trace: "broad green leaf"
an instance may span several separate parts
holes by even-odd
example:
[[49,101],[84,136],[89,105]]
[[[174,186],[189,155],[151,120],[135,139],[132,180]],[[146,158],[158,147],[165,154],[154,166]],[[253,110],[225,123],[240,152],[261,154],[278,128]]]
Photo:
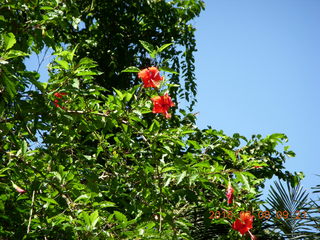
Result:
[[78,197],[78,198],[74,200],[74,202],[78,202],[83,200],[87,200],[86,201],[90,199],[91,198],[91,194],[84,194]]
[[6,90],[7,92],[11,98],[15,98],[13,97],[15,96],[17,92],[15,84],[5,75],[7,74],[3,74],[2,79],[6,87]]
[[11,50],[13,49],[10,50],[6,53],[5,58],[8,59],[14,58],[22,56],[28,56],[30,55],[26,53],[18,50]]
[[16,42],[16,39],[13,33],[9,32],[11,33],[8,33],[3,35],[5,47],[5,50],[7,50],[13,47],[13,46]]
[[139,40],[139,41],[142,45],[149,53],[150,54],[155,50],[154,46],[151,44],[145,41]]
[[76,76],[88,76],[101,75],[102,72],[93,71],[85,70],[86,71],[81,71],[76,73]]
[[90,215],[91,227],[93,230],[95,227],[95,226],[97,223],[99,219],[99,214],[97,210],[95,211]]
[[55,63],[56,62],[61,66],[62,66],[63,69],[68,70],[69,68],[69,63],[67,61],[63,60],[61,60],[55,59]]
[[134,66],[131,66],[121,71],[122,72],[140,72],[140,69]]
[[118,211],[114,211],[114,214],[117,220],[123,222],[127,222],[127,217],[125,215]]

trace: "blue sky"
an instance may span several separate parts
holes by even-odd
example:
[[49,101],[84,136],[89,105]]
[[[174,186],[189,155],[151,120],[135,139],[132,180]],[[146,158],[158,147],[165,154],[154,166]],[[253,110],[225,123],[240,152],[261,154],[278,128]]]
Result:
[[246,0],[205,0],[206,9],[193,23],[197,27],[196,36],[197,45],[196,62],[196,75],[198,86],[198,103],[194,112],[201,112],[198,116],[198,126],[203,129],[208,125],[222,130],[229,135],[237,132],[247,137],[259,133],[264,136],[274,133],[285,133],[289,138],[288,144],[296,154],[296,158],[290,158],[285,164],[288,171],[303,171],[306,176],[302,183],[305,188],[309,189],[319,183],[320,177],[314,176],[320,173],[320,107],[320,81],[320,0],[270,0],[266,1]]

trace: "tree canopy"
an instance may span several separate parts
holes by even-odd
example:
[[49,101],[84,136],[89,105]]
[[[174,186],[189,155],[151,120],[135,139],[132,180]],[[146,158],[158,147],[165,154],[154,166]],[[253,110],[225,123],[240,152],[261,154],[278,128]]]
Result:
[[[0,7],[0,57],[0,163],[0,237],[11,239],[182,239],[239,238],[243,235],[254,234],[262,237],[264,233],[256,214],[257,223],[252,226],[252,216],[259,211],[259,195],[266,179],[274,176],[297,183],[300,176],[284,170],[283,164],[287,157],[295,156],[288,146],[282,146],[287,140],[286,135],[277,133],[264,137],[258,134],[249,138],[236,134],[229,136],[210,127],[203,129],[196,127],[196,115],[177,106],[177,99],[184,98],[190,102],[190,109],[195,104],[196,86],[194,73],[195,29],[190,22],[205,8],[201,0],[183,0],[101,1],[43,0],[19,1],[7,0]],[[55,57],[49,67],[49,82],[39,82],[39,73],[26,70],[24,59],[32,54],[38,54],[45,47],[51,47]],[[239,225],[239,214],[242,210],[241,218],[250,222],[245,226]]]

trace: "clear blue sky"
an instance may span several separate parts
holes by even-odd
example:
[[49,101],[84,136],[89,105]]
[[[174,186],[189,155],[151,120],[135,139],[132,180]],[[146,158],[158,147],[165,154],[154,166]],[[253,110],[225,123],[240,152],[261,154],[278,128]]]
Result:
[[320,0],[270,0],[266,1],[248,0],[205,0],[206,9],[194,22],[197,29],[196,34],[197,47],[196,60],[196,74],[198,86],[198,103],[194,112],[201,112],[198,116],[198,124],[201,129],[209,125],[230,135],[237,132],[247,137],[259,133],[265,136],[274,133],[285,133],[289,138],[288,144],[297,155],[286,162],[286,169],[292,171],[303,171],[306,176],[302,183],[307,189],[320,183],[320,178],[314,175],[320,173],[320,93]]

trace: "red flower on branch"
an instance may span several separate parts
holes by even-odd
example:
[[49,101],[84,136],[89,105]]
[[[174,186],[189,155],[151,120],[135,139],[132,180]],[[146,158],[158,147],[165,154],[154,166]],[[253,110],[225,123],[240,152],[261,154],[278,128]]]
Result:
[[166,118],[170,118],[171,116],[172,115],[168,113],[169,108],[175,106],[175,105],[172,101],[170,95],[169,97],[167,93],[163,96],[157,96],[150,99],[152,100],[154,105],[153,109],[153,113],[159,113],[163,114]]
[[146,88],[150,87],[157,88],[160,86],[160,83],[163,79],[164,78],[160,76],[160,74],[159,70],[155,67],[150,67],[142,70],[138,73],[138,77],[141,78],[144,84],[145,89]]
[[58,92],[54,93],[54,95],[56,98],[60,98],[53,101],[53,102],[56,107],[61,107],[59,108],[65,109],[65,108],[59,105],[59,101],[61,101],[59,99],[61,99],[63,96],[67,95],[67,93],[62,93],[64,92],[59,93],[61,92]]
[[227,199],[228,203],[228,204],[232,204],[233,198],[233,194],[234,190],[231,185],[230,183],[229,183],[226,194]]
[[[240,218],[237,219],[232,225],[232,227],[233,229],[238,231],[243,235],[247,232],[249,232],[249,230],[253,228],[252,225],[254,216],[251,216],[250,212],[240,212]],[[251,238],[252,238],[253,235],[250,232]]]
[[54,93],[54,96],[58,98],[62,98],[64,96],[68,94],[66,93],[62,93],[64,92],[59,93],[61,92],[58,92]]

